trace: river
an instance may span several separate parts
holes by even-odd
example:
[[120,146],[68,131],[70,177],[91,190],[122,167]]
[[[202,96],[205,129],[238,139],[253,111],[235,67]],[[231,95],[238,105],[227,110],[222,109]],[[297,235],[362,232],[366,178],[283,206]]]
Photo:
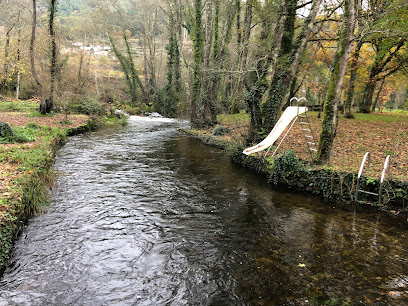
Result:
[[406,225],[381,213],[360,207],[338,207],[322,202],[319,198],[271,189],[262,177],[231,163],[229,157],[219,150],[205,146],[198,141],[181,135],[177,130],[186,123],[171,120],[132,117],[126,127],[117,126],[70,138],[68,142],[59,152],[55,166],[58,175],[49,207],[46,212],[31,219],[13,249],[11,260],[0,282],[0,305],[322,305],[378,304],[399,305],[408,303],[408,229]]

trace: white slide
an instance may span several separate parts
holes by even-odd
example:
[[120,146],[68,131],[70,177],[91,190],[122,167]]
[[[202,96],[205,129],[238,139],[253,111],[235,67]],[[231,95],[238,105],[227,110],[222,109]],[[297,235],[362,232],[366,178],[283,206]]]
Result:
[[249,155],[266,149],[270,147],[279,137],[284,131],[291,122],[295,118],[299,115],[307,111],[307,107],[291,106],[287,107],[282,115],[270,133],[263,141],[256,145],[248,148],[243,151],[244,154]]

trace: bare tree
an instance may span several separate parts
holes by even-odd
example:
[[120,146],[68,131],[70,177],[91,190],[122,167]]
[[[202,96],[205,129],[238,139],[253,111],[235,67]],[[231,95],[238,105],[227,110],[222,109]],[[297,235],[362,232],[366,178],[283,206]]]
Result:
[[42,114],[46,114],[46,105],[44,97],[44,93],[42,84],[39,79],[35,65],[35,52],[34,54],[35,48],[36,33],[37,19],[37,13],[36,0],[32,0],[32,30],[30,46],[30,53],[31,71],[39,90],[41,99],[40,106],[40,111]]

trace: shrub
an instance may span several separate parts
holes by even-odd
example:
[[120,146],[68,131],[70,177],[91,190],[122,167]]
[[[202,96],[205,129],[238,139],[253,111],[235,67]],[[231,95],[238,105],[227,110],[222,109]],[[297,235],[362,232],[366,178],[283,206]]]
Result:
[[228,127],[217,125],[214,129],[212,133],[213,135],[218,136],[222,136],[227,134],[230,133],[230,129]]
[[273,162],[273,173],[271,178],[273,183],[278,184],[280,179],[284,180],[285,182],[289,182],[289,180],[294,179],[298,177],[300,172],[303,170],[303,166],[299,160],[296,156],[295,152],[292,150],[287,150],[285,153],[277,157]]
[[68,109],[74,113],[89,115],[102,116],[106,114],[106,110],[102,103],[97,100],[94,98],[88,97],[86,97],[81,99],[79,98],[73,98],[71,102],[68,107]]

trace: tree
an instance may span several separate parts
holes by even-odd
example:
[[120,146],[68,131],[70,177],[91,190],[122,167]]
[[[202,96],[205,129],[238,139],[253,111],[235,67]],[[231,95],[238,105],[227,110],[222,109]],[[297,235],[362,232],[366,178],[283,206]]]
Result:
[[191,31],[191,39],[193,42],[193,66],[192,79],[193,77],[192,85],[193,85],[191,97],[190,116],[190,120],[192,127],[198,127],[201,125],[198,121],[197,116],[197,107],[200,100],[201,91],[202,83],[202,68],[204,56],[204,37],[202,23],[202,0],[194,0],[194,20]]
[[308,40],[313,28],[315,20],[321,4],[322,0],[314,0],[311,11],[305,21],[300,34],[295,41],[295,26],[296,12],[298,8],[298,0],[287,0],[286,5],[286,13],[287,15],[285,19],[283,35],[276,69],[270,83],[268,94],[269,96],[266,104],[264,128],[267,130],[271,130],[279,119],[284,101],[286,101],[290,92],[290,85],[297,71],[302,56],[306,48]]
[[144,86],[141,81],[138,75],[134,62],[132,55],[129,41],[126,32],[123,33],[123,39],[125,44],[126,56],[121,52],[116,45],[113,39],[110,35],[108,36],[114,53],[119,61],[121,68],[125,75],[125,77],[128,87],[129,92],[133,106],[137,105],[139,101],[137,91],[138,86],[142,93],[143,99],[146,103],[146,94]]
[[31,68],[32,74],[37,85],[40,93],[40,110],[41,114],[46,114],[46,102],[44,96],[44,92],[42,84],[38,76],[35,64],[35,42],[36,38],[37,16],[37,9],[36,0],[32,0],[32,29],[30,47],[30,58]]
[[325,98],[323,118],[322,129],[319,141],[317,157],[317,162],[320,164],[329,163],[333,146],[334,140],[336,136],[338,121],[338,108],[341,90],[342,85],[347,66],[347,62],[350,55],[353,36],[356,20],[356,0],[344,0],[344,20],[339,40],[336,54],[333,63],[332,72]]
[[370,113],[376,86],[378,81],[383,79],[396,72],[401,69],[405,62],[405,58],[399,56],[400,51],[406,43],[406,38],[398,38],[396,39],[383,37],[374,40],[372,44],[376,51],[375,55],[374,62],[371,66],[369,73],[369,77],[367,81],[364,89],[362,102],[360,104],[360,112],[366,113]]
[[50,96],[49,103],[46,107],[46,113],[52,112],[54,103],[55,95],[55,89],[57,73],[57,49],[56,36],[54,20],[57,7],[58,0],[50,0],[49,7],[49,33],[51,41],[51,52],[50,75]]
[[[404,46],[399,46],[400,40],[405,40],[407,36],[407,26],[408,2],[400,0],[389,0],[367,1],[358,0],[356,45],[350,65],[350,79],[346,95],[345,108],[345,117],[352,117],[351,112],[351,107],[355,99],[356,82],[358,78],[357,70],[366,67],[368,68],[368,80],[364,80],[365,87],[363,90],[363,98],[358,102],[360,112],[369,112],[373,102],[374,92],[377,86],[378,81],[384,80],[390,75],[399,71],[404,68],[405,57]],[[374,51],[374,56],[369,56],[365,62],[363,58],[368,49],[369,52]],[[374,57],[373,61],[370,60]]]

